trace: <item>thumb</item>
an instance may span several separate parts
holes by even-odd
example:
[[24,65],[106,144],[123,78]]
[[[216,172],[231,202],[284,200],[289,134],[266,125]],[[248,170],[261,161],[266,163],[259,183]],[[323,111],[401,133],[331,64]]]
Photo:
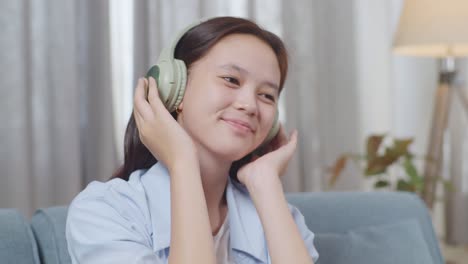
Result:
[[291,159],[296,149],[297,143],[297,137],[298,133],[296,129],[290,134],[289,141],[287,144],[283,146],[284,148],[282,160],[283,161],[279,163],[279,174],[280,176],[284,175],[284,174],[289,162]]
[[291,158],[295,151],[297,146],[297,141],[298,133],[296,129],[290,133],[289,139],[286,145],[282,146],[286,149],[284,149],[284,154],[287,158],[288,161]]

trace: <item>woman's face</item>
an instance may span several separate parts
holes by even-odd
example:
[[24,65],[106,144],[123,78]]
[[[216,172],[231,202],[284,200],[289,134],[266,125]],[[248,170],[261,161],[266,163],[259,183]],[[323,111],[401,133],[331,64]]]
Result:
[[270,46],[253,35],[243,34],[232,34],[223,38],[209,50],[205,56],[191,65],[186,91],[181,107],[183,112],[178,120],[197,144],[210,152],[227,160],[236,161],[252,151],[262,143],[273,124],[276,111],[279,92],[280,72],[277,57]]

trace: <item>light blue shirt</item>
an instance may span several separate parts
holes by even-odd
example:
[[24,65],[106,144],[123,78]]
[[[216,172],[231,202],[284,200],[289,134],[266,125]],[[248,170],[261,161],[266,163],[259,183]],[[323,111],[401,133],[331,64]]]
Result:
[[[167,263],[169,254],[171,222],[170,217],[170,177],[166,168],[159,162],[147,170],[139,170],[132,173],[127,181],[120,179],[113,179],[107,182],[92,182],[76,197],[70,205],[66,225],[66,236],[70,255],[73,263],[99,264],[110,263],[147,263],[158,264]],[[229,253],[236,264],[251,263],[270,263],[267,245],[261,222],[254,205],[246,189],[238,184],[229,180],[226,192],[230,230],[230,246]],[[309,252],[315,263],[318,258],[318,254],[313,244],[314,235],[307,227],[303,216],[295,206],[289,205],[290,210]]]

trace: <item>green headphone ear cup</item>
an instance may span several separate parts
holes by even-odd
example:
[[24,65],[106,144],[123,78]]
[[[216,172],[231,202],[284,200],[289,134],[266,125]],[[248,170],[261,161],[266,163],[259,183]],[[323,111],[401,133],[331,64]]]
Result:
[[174,110],[177,109],[177,108],[183,99],[186,87],[187,79],[187,71],[185,63],[181,60],[176,59],[174,60],[175,72],[175,81],[173,89],[174,89],[173,106]]
[[153,77],[157,82],[158,89],[160,98],[169,112],[174,112],[182,100],[184,95],[186,85],[187,75],[186,67],[184,62],[180,60],[162,60],[156,65],[150,68],[146,76],[149,77]]
[[156,65],[154,66],[152,66],[148,71],[146,75],[146,78],[152,77],[156,80],[158,87],[159,85],[159,78],[160,70],[158,66]]
[[172,93],[173,73],[173,68],[170,61],[166,60],[158,61],[158,64],[150,68],[146,76],[149,77],[153,77],[156,81],[160,98],[164,105],[168,108],[171,102]]
[[[159,88],[159,67],[158,65],[154,65],[154,66],[150,68],[146,74],[146,78],[153,77],[153,78],[156,82],[156,84]],[[145,95],[147,99],[148,97],[148,89],[146,89],[146,93]]]

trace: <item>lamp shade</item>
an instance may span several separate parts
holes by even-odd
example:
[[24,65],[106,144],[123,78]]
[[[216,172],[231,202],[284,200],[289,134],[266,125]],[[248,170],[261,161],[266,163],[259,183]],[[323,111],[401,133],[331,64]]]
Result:
[[395,53],[406,55],[438,57],[459,57],[468,56],[468,0],[406,0],[403,7],[393,45]]

